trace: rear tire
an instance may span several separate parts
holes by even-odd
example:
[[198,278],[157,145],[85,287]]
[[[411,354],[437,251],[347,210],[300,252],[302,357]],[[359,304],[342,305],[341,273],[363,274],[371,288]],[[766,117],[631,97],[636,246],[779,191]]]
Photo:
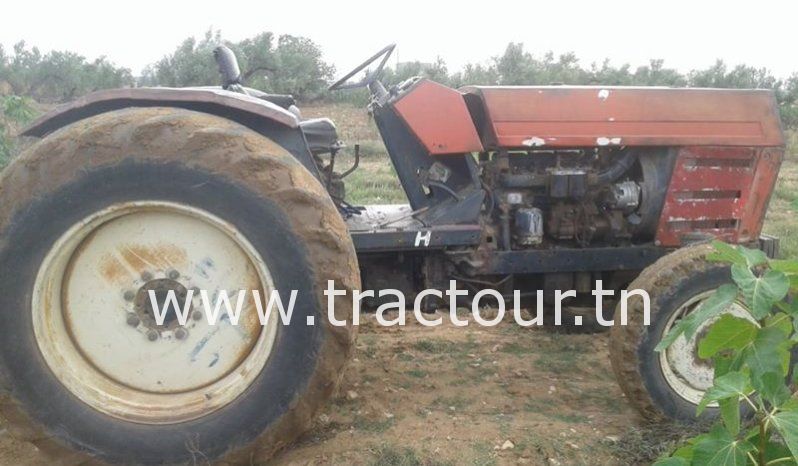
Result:
[[[320,183],[284,149],[248,128],[220,117],[172,108],[133,108],[102,114],[63,128],[32,147],[7,167],[0,180],[0,266],[5,272],[0,284],[0,386],[0,413],[12,435],[35,444],[47,456],[79,465],[97,459],[114,463],[157,464],[208,462],[248,463],[267,459],[306,430],[317,412],[334,393],[353,347],[355,332],[347,315],[351,308],[351,290],[360,287],[357,260],[346,226]],[[204,251],[209,258],[248,257],[250,261],[234,263],[246,277],[257,277],[258,283],[237,282],[238,288],[267,287],[278,291],[286,306],[291,290],[298,290],[291,325],[276,324],[269,348],[258,346],[270,325],[244,328],[242,354],[218,379],[209,379],[214,362],[174,368],[197,380],[195,386],[178,388],[181,377],[172,377],[176,391],[151,389],[145,382],[147,372],[135,378],[136,354],[147,354],[148,343],[183,353],[207,347],[188,343],[201,331],[190,329],[179,337],[176,328],[153,327],[145,316],[125,322],[137,309],[126,291],[171,280],[177,288],[204,274],[192,258],[191,244],[219,244]],[[143,212],[134,237],[150,231],[164,246],[140,263],[132,259],[117,269],[96,262],[87,267],[85,257],[124,258],[116,249],[103,253],[101,241],[119,241],[119,235],[104,234],[117,216],[84,233],[72,249],[63,249],[71,268],[53,283],[65,287],[54,294],[56,305],[38,287],[69,234],[92,224],[85,219],[113,210]],[[58,365],[59,349],[90,347],[94,331],[98,336],[121,335],[131,352],[90,353],[85,358],[113,363],[86,377],[83,387],[75,383],[79,362]],[[225,232],[232,242],[204,242],[195,228],[185,233],[180,212],[189,213]],[[65,340],[57,326],[39,317],[43,308],[73,326],[89,311],[96,313],[95,327],[72,328]],[[327,318],[327,299],[322,293],[329,279],[348,294],[334,298],[336,318],[348,320],[347,327],[332,327]],[[132,398],[143,405],[143,410],[121,401],[97,402],[115,393],[119,375],[133,379]],[[221,387],[191,409],[168,403],[184,392],[201,394],[217,386]],[[167,222],[153,223],[151,209],[173,209]],[[100,300],[114,285],[125,298]],[[202,282],[216,288],[229,269]],[[170,253],[169,246],[186,247],[189,259]],[[107,375],[113,390],[90,381]],[[82,297],[73,290],[97,290],[96,296]],[[235,242],[250,256],[229,253]],[[68,307],[73,303],[112,303],[102,306]],[[181,272],[173,272],[173,263],[183,260]],[[154,367],[168,378],[170,370]],[[155,331],[155,344],[145,338]],[[128,370],[114,363],[125,360]],[[114,345],[115,337],[102,344]],[[142,255],[133,248],[131,257]]]

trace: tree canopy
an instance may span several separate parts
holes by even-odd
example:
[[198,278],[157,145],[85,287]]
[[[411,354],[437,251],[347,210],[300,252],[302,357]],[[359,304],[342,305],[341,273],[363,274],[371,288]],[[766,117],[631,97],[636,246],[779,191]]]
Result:
[[[25,96],[44,103],[64,102],[98,89],[137,86],[165,86],[174,87],[216,85],[221,81],[211,51],[221,43],[230,47],[237,55],[245,84],[271,93],[292,94],[301,101],[323,99],[364,103],[367,97],[364,91],[327,94],[326,87],[335,75],[334,67],[324,61],[321,48],[308,38],[289,35],[276,36],[268,31],[237,42],[226,41],[219,31],[210,30],[201,38],[187,38],[173,51],[147,67],[139,78],[134,78],[130,70],[113,64],[103,57],[92,61],[70,51],[43,52],[20,41],[10,52],[0,47],[0,95]],[[392,85],[412,76],[420,75],[453,87],[469,84],[498,85],[573,84],[740,88],[762,88],[774,90],[785,126],[798,127],[798,72],[787,79],[778,79],[766,69],[741,64],[732,67],[720,59],[709,67],[684,73],[666,66],[662,59],[652,59],[648,64],[636,67],[626,64],[615,66],[608,59],[598,63],[583,64],[573,52],[557,55],[551,52],[540,55],[531,54],[521,43],[509,43],[502,53],[482,62],[473,63],[456,72],[450,71],[442,58],[432,63],[407,62],[385,70],[384,82]]]

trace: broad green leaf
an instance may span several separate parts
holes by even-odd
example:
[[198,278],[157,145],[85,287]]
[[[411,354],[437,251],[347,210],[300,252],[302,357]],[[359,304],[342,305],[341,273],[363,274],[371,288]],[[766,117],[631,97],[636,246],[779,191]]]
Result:
[[651,466],[689,466],[691,462],[686,459],[681,457],[669,457],[658,460]]
[[743,368],[745,357],[744,351],[738,351],[731,354],[720,353],[713,357],[714,373],[714,377],[717,378],[730,372],[739,371]]
[[794,409],[780,412],[771,417],[771,423],[774,425],[794,457],[798,457],[798,410]]
[[720,426],[715,426],[708,436],[696,444],[692,463],[697,465],[708,466],[746,466],[748,459],[747,452],[754,449],[753,445],[744,440],[738,440],[725,429]]
[[791,316],[783,312],[779,312],[775,314],[770,316],[765,319],[765,327],[773,327],[778,328],[788,337],[793,334],[793,322]]
[[756,379],[752,380],[753,385],[759,394],[773,406],[778,407],[790,399],[791,392],[786,385],[784,375],[780,372],[768,372]]
[[724,262],[732,264],[738,264],[744,266],[748,264],[746,258],[737,247],[728,244],[714,239],[711,244],[715,250],[707,255],[707,259],[711,261]]
[[788,275],[798,275],[798,261],[794,260],[778,260],[774,259],[769,262],[769,265],[772,270],[780,271]]
[[695,441],[701,440],[697,437],[687,440],[687,444],[679,448],[673,452],[672,457],[677,457],[682,458],[688,460],[692,460],[694,452],[694,445]]
[[717,321],[713,323],[705,337],[701,340],[698,350],[698,354],[700,358],[705,359],[713,357],[720,351],[729,349],[738,350],[743,348],[753,341],[758,329],[756,325],[749,321],[729,314],[724,314]]
[[718,401],[721,417],[725,426],[730,433],[735,437],[740,431],[740,405],[739,398],[729,398]]
[[789,351],[786,349],[789,342],[787,338],[778,328],[772,327],[767,327],[760,330],[757,334],[754,342],[745,349],[745,363],[751,371],[752,386],[759,387],[763,386],[762,376],[769,372],[781,373],[784,378],[786,375],[788,367],[785,367],[785,361],[789,363]]
[[776,307],[781,311],[793,317],[798,317],[798,300],[793,300],[789,302],[785,299],[776,303]]
[[770,313],[774,304],[785,297],[789,289],[789,281],[784,273],[772,270],[768,271],[762,276],[758,277],[747,267],[736,264],[732,266],[732,277],[739,287],[754,318],[758,320],[762,319]]
[[740,397],[749,392],[749,380],[746,374],[742,372],[730,372],[722,376],[716,378],[713,385],[705,393],[697,408],[697,413],[699,416],[710,403],[726,399],[732,399],[739,402]]
[[746,263],[748,267],[754,267],[768,263],[768,258],[766,254],[761,250],[757,249],[751,249],[738,246],[740,253],[745,257]]
[[665,335],[655,349],[657,351],[661,351],[668,348],[680,335],[684,334],[685,338],[690,339],[696,331],[705,321],[714,317],[724,312],[733,303],[737,296],[737,288],[733,285],[727,284],[720,287],[708,298],[701,303],[698,308],[688,315],[677,322],[667,335]]
[[791,289],[798,290],[798,261],[794,260],[770,260],[770,267],[772,270],[779,271],[788,276]]

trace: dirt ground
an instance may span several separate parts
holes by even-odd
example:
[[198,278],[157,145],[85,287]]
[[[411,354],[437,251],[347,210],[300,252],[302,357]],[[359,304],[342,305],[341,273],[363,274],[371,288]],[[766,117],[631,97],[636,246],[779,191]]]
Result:
[[399,465],[503,465],[507,464],[556,465],[648,464],[674,437],[674,426],[649,426],[628,406],[614,379],[608,359],[608,335],[562,335],[541,328],[523,329],[508,319],[497,327],[488,328],[471,325],[465,329],[452,327],[444,315],[444,325],[433,329],[416,324],[392,328],[378,327],[370,316],[361,327],[357,352],[345,378],[340,395],[318,421],[315,429],[273,463],[284,465],[350,464]]
[[[347,371],[340,394],[317,420],[315,428],[271,463],[277,465],[515,465],[606,465],[648,464],[674,437],[672,426],[648,426],[626,402],[613,377],[608,358],[607,335],[558,335],[542,328],[523,329],[509,318],[494,328],[479,327],[472,322],[467,328],[453,328],[445,314],[443,326],[431,328],[414,323],[410,312],[407,327],[377,327],[373,316],[363,316],[356,353]],[[0,465],[32,464],[37,453],[32,445],[12,440],[0,425]]]

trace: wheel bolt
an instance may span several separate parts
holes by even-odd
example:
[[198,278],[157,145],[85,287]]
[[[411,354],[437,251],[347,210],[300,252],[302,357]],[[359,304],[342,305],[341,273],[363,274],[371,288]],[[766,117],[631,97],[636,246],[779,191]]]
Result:
[[175,330],[174,335],[176,339],[181,340],[185,339],[187,337],[188,333],[184,328],[179,328]]
[[180,277],[180,273],[176,270],[172,269],[167,272],[167,277],[170,279],[175,280]]
[[131,301],[133,300],[135,296],[135,292],[131,290],[128,290],[124,292],[123,297],[126,301]]
[[151,272],[147,271],[146,271],[141,274],[141,279],[145,281],[148,281],[152,279],[153,278],[153,274]]
[[153,330],[149,330],[147,333],[147,337],[149,341],[153,341],[157,340],[159,335],[157,331]]
[[126,321],[128,325],[133,326],[131,327],[136,327],[139,325],[140,321],[139,317],[136,314],[132,313],[128,313]]

